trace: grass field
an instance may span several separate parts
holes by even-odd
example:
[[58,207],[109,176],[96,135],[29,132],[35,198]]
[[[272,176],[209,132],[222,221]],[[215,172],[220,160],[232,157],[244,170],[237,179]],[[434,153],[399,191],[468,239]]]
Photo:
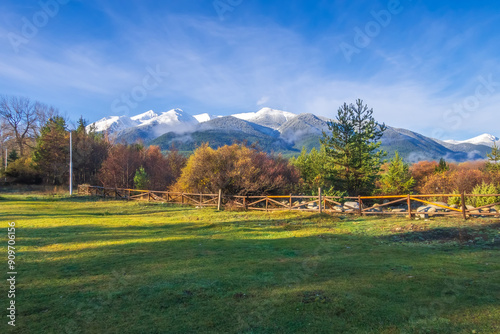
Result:
[[[396,218],[334,217],[305,213],[218,212],[212,209],[198,209],[157,204],[42,196],[0,195],[0,213],[4,276],[7,272],[7,223],[16,222],[16,333],[500,333],[500,221],[480,219],[466,221],[449,219],[415,220]],[[7,324],[7,287],[4,283],[1,295],[2,322],[0,332],[13,331]]]

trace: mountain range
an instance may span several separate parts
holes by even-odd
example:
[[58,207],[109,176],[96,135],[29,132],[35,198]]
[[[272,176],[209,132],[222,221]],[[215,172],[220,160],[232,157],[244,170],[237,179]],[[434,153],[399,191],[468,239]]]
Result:
[[[99,132],[105,132],[117,142],[131,143],[141,141],[148,145],[157,145],[164,150],[170,149],[173,145],[180,151],[191,151],[206,141],[214,148],[235,142],[245,142],[258,145],[262,150],[290,154],[298,154],[303,147],[309,150],[320,145],[319,140],[324,130],[328,133],[327,118],[306,113],[297,115],[289,112],[268,108],[264,108],[256,112],[242,113],[229,116],[218,116],[205,113],[192,116],[180,109],[174,109],[158,114],[151,110],[133,117],[123,116],[112,116],[106,117],[89,125],[88,130],[92,126]],[[444,141],[427,137],[412,131],[388,126],[381,140],[381,149],[387,151],[390,158],[397,150],[408,163],[423,160],[437,160],[443,158],[449,161],[462,161],[484,159],[495,143],[500,146],[500,138],[486,134],[464,141],[446,140]]]

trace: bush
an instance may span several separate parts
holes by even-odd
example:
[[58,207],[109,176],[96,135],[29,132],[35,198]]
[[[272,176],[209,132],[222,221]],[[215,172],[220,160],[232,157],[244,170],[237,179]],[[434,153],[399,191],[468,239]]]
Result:
[[143,167],[141,166],[136,172],[134,178],[134,183],[135,189],[145,190],[149,188],[149,178]]
[[182,171],[182,175],[173,189],[177,191],[203,193],[217,193],[220,188],[224,193],[238,195],[290,193],[298,180],[298,173],[282,156],[274,157],[243,145],[234,144],[230,146],[226,145],[215,150],[211,148],[207,144],[203,144],[191,155]]
[[[500,197],[494,196],[490,197],[469,197],[466,199],[466,203],[475,207],[480,207],[491,204],[495,203],[500,202]],[[472,194],[476,195],[499,194],[500,190],[496,185],[489,183],[484,183],[478,185],[473,189]]]

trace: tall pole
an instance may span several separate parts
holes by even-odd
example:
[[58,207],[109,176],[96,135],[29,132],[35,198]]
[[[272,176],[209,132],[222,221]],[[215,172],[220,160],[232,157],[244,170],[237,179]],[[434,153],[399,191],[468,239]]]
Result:
[[8,164],[8,150],[6,147],[5,152],[5,168],[4,173],[5,177],[4,179],[5,183],[7,181],[6,177],[6,173]]
[[70,197],[73,193],[73,183],[72,185],[73,177],[72,172],[73,167],[72,160],[72,133],[70,130],[70,144],[69,142],[70,150],[70,154],[69,173],[69,187]]

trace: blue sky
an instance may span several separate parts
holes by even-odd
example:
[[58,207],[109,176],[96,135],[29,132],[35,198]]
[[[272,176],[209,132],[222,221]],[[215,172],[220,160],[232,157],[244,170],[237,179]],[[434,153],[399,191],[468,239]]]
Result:
[[82,116],[91,122],[110,115],[135,115],[151,109],[159,112],[178,107],[193,115],[206,112],[218,115],[255,111],[265,106],[297,113],[308,112],[333,118],[340,104],[361,98],[374,110],[375,119],[392,126],[405,128],[440,139],[466,139],[486,132],[499,136],[500,76],[500,4],[496,1],[346,1],[272,1],[230,0],[140,1],[48,0],[36,1],[9,0],[0,2],[0,94],[27,96],[57,107],[73,121]]

